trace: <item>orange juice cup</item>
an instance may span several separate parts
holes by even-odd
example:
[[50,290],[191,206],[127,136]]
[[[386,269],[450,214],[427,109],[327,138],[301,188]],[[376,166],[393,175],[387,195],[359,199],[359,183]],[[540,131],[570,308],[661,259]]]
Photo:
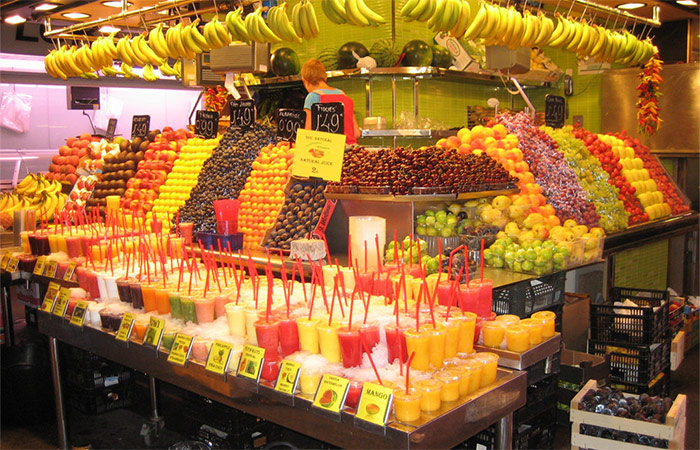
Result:
[[198,324],[208,323],[214,321],[214,298],[195,298],[194,301],[195,310]]
[[155,288],[155,296],[156,300],[157,310],[159,314],[168,314],[171,312],[170,303],[170,299],[168,295],[168,291],[164,288]]
[[477,316],[475,313],[469,312],[464,312],[460,315],[455,316],[455,318],[459,323],[458,353],[473,353],[474,351],[473,345],[474,341],[475,327]]
[[409,388],[407,393],[406,388],[395,388],[393,400],[396,420],[400,422],[414,422],[420,418],[421,408],[422,393],[418,390],[414,388]]
[[244,304],[226,303],[225,309],[229,331],[229,334],[243,338],[246,336],[246,327],[244,309]]
[[431,332],[428,328],[424,328],[418,331],[415,328],[404,331],[404,335],[406,339],[407,353],[409,356],[415,351],[415,355],[411,363],[411,368],[424,371],[429,369],[431,360],[430,351]]
[[150,320],[148,315],[139,316],[134,320],[133,332],[132,337],[133,340],[142,341],[143,339]]
[[447,329],[440,324],[435,328],[429,327],[430,333],[430,362],[433,367],[440,368],[443,366],[443,362],[445,358],[445,352],[447,333]]
[[300,350],[315,354],[319,354],[319,344],[318,333],[315,328],[318,324],[318,319],[309,319],[306,317],[301,317],[297,319],[297,324],[300,346]]
[[459,341],[460,333],[460,321],[454,318],[452,318],[447,321],[442,323],[447,332],[446,335],[444,357],[445,359],[454,357],[458,352]]
[[437,411],[441,405],[441,397],[442,383],[433,379],[426,379],[424,380],[420,380],[414,383],[415,388],[421,393],[420,407],[421,411],[428,412]]
[[504,338],[505,334],[505,327],[503,322],[499,322],[495,321],[487,321],[482,323],[483,341],[485,346],[495,348],[499,348]]
[[469,394],[469,387],[471,371],[464,368],[466,366],[460,365],[449,370],[454,371],[459,377],[459,393],[460,397],[465,396]]
[[143,304],[145,312],[157,311],[158,307],[157,306],[157,302],[155,294],[155,290],[154,286],[148,285],[141,285],[141,289],[143,300]]
[[311,395],[315,394],[317,389],[320,382],[321,375],[320,371],[315,369],[313,370],[306,369],[302,366],[300,373],[299,383],[302,394]]
[[481,374],[483,366],[483,362],[477,359],[471,359],[466,360],[461,366],[463,373],[469,373],[469,380],[468,395],[476,391],[480,388],[481,378]]
[[508,351],[521,353],[527,351],[530,346],[529,329],[523,326],[517,325],[511,325],[506,328],[505,333]]
[[542,330],[543,326],[542,322],[535,319],[528,318],[520,321],[519,325],[524,327],[528,329],[530,345],[534,346],[540,344],[542,341]]
[[479,352],[474,355],[476,359],[480,360],[483,364],[481,375],[480,386],[482,388],[490,385],[495,382],[497,375],[497,367],[499,358],[497,354],[488,352]]
[[318,324],[316,328],[318,335],[318,339],[320,352],[330,363],[339,363],[341,360],[341,353],[340,344],[338,336],[338,330],[339,326],[335,324],[328,325],[327,322],[323,324]]
[[513,325],[519,323],[520,319],[518,316],[510,314],[502,314],[504,315],[500,315],[496,316],[495,321],[504,323],[508,325]]
[[547,339],[555,335],[555,326],[556,314],[551,311],[540,311],[531,315],[531,319],[539,320],[543,323],[542,334],[542,339]]
[[442,383],[441,396],[441,401],[446,402],[456,401],[460,395],[459,389],[460,383],[460,378],[459,373],[453,370],[444,370],[435,374],[435,379],[441,383]]

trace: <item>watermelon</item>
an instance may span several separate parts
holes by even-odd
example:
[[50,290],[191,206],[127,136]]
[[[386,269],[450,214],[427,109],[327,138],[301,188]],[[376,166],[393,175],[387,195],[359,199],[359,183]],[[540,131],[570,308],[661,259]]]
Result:
[[436,67],[445,68],[449,68],[452,64],[452,57],[448,50],[444,47],[440,45],[433,45],[432,48],[433,56],[431,65]]
[[338,69],[347,69],[356,68],[357,60],[353,54],[353,50],[359,58],[369,56],[369,52],[365,46],[358,42],[349,42],[340,47],[337,53],[338,57]]
[[403,49],[405,56],[402,62],[402,66],[428,66],[432,64],[433,54],[431,47],[426,42],[419,40],[412,40],[405,45]]
[[378,67],[394,67],[398,61],[401,54],[401,51],[397,44],[390,39],[382,39],[375,42],[370,49],[370,56],[374,58]]
[[336,70],[338,67],[338,51],[334,48],[327,48],[322,50],[317,59],[322,63],[327,70]]
[[286,47],[275,50],[270,59],[271,71],[277,76],[286,76],[299,74],[301,67],[299,59],[295,51]]

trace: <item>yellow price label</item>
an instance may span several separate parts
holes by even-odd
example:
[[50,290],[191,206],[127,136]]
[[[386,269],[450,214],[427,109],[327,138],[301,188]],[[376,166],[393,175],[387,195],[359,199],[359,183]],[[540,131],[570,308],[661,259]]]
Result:
[[33,272],[33,274],[38,275],[43,275],[43,272],[46,261],[46,257],[45,256],[41,256],[37,258]]
[[12,254],[10,251],[6,251],[0,260],[0,269],[6,270],[8,266]]
[[61,287],[59,291],[58,298],[53,309],[53,314],[59,317],[64,317],[67,309],[70,297],[70,293],[71,293],[69,288]]
[[356,412],[356,418],[382,426],[385,426],[389,414],[393,393],[392,389],[375,383],[364,382],[362,391]]
[[205,367],[206,370],[222,375],[226,372],[233,348],[232,344],[216,340],[212,343]]
[[60,290],[60,285],[54,282],[50,282],[47,289],[44,299],[41,306],[40,310],[47,312],[51,312],[54,308],[54,304],[59,294]]
[[73,263],[70,263],[64,275],[63,279],[66,281],[72,281],[75,270],[77,266],[76,263],[72,262]]
[[165,325],[165,321],[162,319],[154,317],[151,317],[149,321],[149,325],[144,338],[143,344],[152,346],[158,348],[161,341]]
[[339,413],[344,403],[349,385],[349,380],[338,376],[328,374],[324,374],[321,380],[312,405],[318,408],[336,413]]
[[55,261],[49,261],[45,264],[44,271],[44,276],[51,278],[55,277],[55,276],[57,269],[57,262]]
[[192,344],[194,337],[178,333],[175,337],[167,361],[180,366],[185,366],[191,350]]
[[74,308],[71,316],[70,323],[77,326],[82,327],[84,324],[88,306],[88,301],[78,301]]
[[296,389],[301,367],[300,363],[287,360],[283,360],[280,366],[279,372],[274,389],[279,392],[290,395],[294,394]]
[[125,313],[120,324],[116,337],[116,339],[125,342],[129,339],[131,332],[133,328],[135,317],[133,313]]
[[263,348],[251,345],[245,345],[243,349],[237,372],[238,375],[258,382],[264,360],[265,353],[265,349]]
[[292,169],[292,175],[299,177],[311,177],[320,178],[329,181],[340,181],[346,140],[345,135],[304,129],[300,128],[297,132],[296,144]]
[[15,257],[11,257],[7,265],[7,266],[6,270],[11,273],[13,273],[17,271],[18,270],[19,258]]

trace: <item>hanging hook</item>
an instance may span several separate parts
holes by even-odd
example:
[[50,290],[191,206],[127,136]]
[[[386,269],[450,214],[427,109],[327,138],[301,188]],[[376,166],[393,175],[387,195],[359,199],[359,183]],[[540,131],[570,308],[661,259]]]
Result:
[[556,14],[560,5],[561,1],[562,0],[558,0],[556,5],[555,7],[555,11],[554,9],[553,14]]
[[610,18],[610,16],[612,12],[612,10],[609,10],[606,19],[604,26],[604,28],[607,28],[608,23]]
[[570,18],[571,12],[575,3],[576,3],[575,0],[571,0],[571,4],[566,16],[568,18]]

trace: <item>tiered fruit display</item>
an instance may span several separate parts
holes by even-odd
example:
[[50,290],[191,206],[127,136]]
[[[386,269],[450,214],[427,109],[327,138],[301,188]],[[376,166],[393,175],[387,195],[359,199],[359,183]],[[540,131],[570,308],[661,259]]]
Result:
[[143,159],[137,164],[137,171],[133,178],[129,179],[126,184],[127,189],[121,201],[121,207],[126,210],[131,211],[138,216],[142,216],[151,210],[160,188],[165,181],[177,158],[181,147],[186,143],[188,138],[192,137],[192,133],[184,129],[174,130],[170,127],[165,127],[160,135],[147,145]]
[[579,183],[586,192],[588,200],[594,204],[599,217],[599,226],[609,232],[622,230],[627,227],[629,215],[619,197],[620,193],[618,188],[608,182],[609,176],[602,168],[599,160],[591,155],[583,142],[573,136],[571,125],[560,129],[543,128],[554,140],[557,144],[559,149],[563,153],[568,164],[575,171]]
[[[94,137],[88,133],[83,133],[77,138],[72,136],[66,140],[66,145],[59,147],[58,154],[53,156],[46,175],[47,179],[53,179],[73,185],[79,176],[75,172],[80,168],[84,168],[88,169],[93,168],[92,160],[98,161],[102,159],[102,149],[100,145],[93,145],[100,142],[100,138]],[[101,168],[96,166],[95,169]]]
[[[428,245],[426,241],[415,237],[406,236],[401,240],[395,242],[392,240],[387,243],[387,249],[384,255],[384,259],[387,264],[393,263],[394,261],[402,263],[406,265],[418,264],[419,262],[426,263],[430,258],[427,253],[427,249]],[[433,270],[437,271],[438,266],[431,264],[429,270]],[[439,261],[439,257],[434,260]]]
[[83,214],[89,200],[98,180],[98,176],[94,174],[88,175],[81,175],[76,182],[68,196],[65,205],[64,210],[69,213],[71,217],[75,217],[75,214]]
[[252,163],[263,147],[274,142],[276,138],[276,129],[269,125],[260,124],[256,122],[250,130],[242,130],[231,126],[221,139],[219,146],[214,150],[212,156],[205,162],[199,175],[197,185],[192,189],[190,197],[179,211],[181,221],[194,223],[194,231],[216,232],[216,219],[213,206],[213,201],[219,199],[234,199],[238,197],[252,169]]
[[567,266],[569,255],[569,248],[551,239],[541,240],[537,239],[524,241],[519,244],[509,237],[497,239],[492,246],[484,250],[485,263],[489,266],[499,268],[507,268],[517,272],[527,272],[542,275],[558,270],[564,270]]
[[174,217],[178,209],[183,206],[190,195],[191,190],[197,183],[197,178],[205,162],[211,155],[213,150],[218,146],[221,136],[213,139],[189,138],[186,145],[182,146],[179,153],[179,157],[175,162],[165,183],[160,188],[158,197],[154,202],[152,213],[161,221],[165,221],[170,217]]
[[582,140],[592,155],[594,155],[600,162],[603,169],[608,173],[609,177],[608,182],[618,188],[619,192],[619,199],[623,202],[625,209],[629,214],[628,225],[632,225],[644,222],[648,220],[648,216],[644,211],[643,207],[635,195],[639,190],[633,181],[631,184],[623,174],[624,164],[622,164],[621,155],[622,152],[618,149],[613,148],[608,139],[603,139],[603,137],[590,132],[582,128],[576,128],[573,133],[576,138]]
[[30,173],[18,183],[12,193],[2,193],[0,196],[0,225],[5,228],[13,226],[14,212],[20,210],[29,210],[36,211],[36,220],[45,220],[53,218],[55,212],[62,210],[67,198],[66,194],[61,193],[61,184],[58,180],[46,178],[44,175]]
[[[289,179],[293,155],[293,151],[288,142],[281,142],[276,145],[270,144],[262,148],[257,158],[253,161],[251,173],[238,197],[240,201],[239,218],[239,231],[244,233],[243,247],[254,249],[260,246],[265,232],[273,225],[284,202],[285,196],[285,188]],[[296,211],[303,214],[310,211]]]
[[497,196],[490,203],[487,198],[476,200],[471,200],[464,203],[452,203],[447,208],[439,209],[430,209],[415,217],[415,230],[418,235],[429,236],[451,237],[460,235],[481,236],[495,234],[502,229],[506,222],[507,212],[493,205],[500,206],[504,197],[510,206],[510,200],[505,196]]

